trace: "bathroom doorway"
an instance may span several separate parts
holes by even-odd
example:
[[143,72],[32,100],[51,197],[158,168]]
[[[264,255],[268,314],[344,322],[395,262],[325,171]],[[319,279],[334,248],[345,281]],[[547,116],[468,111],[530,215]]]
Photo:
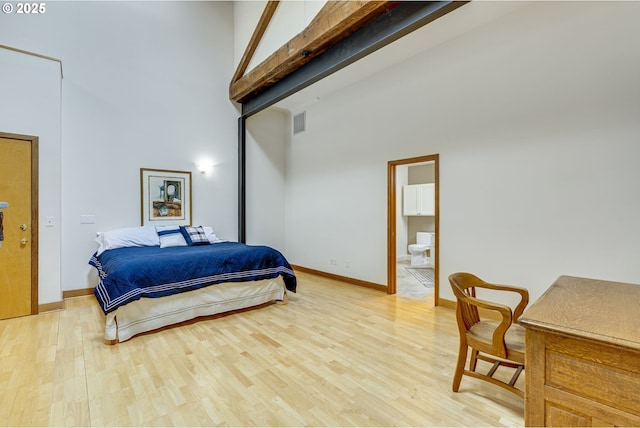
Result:
[[[408,256],[406,248],[412,243],[411,234],[416,235],[416,230],[423,230],[433,233],[433,254],[428,254],[433,270],[433,290],[434,306],[439,304],[439,253],[438,249],[439,235],[439,175],[438,154],[424,156],[397,160],[388,162],[388,261],[387,265],[388,281],[388,294],[396,294],[398,290],[398,283],[399,273],[405,275],[404,271],[398,272],[398,260]],[[432,216],[422,216],[411,226],[401,224],[407,219],[403,215],[403,186],[410,184],[408,169],[420,170],[423,165],[426,172],[418,172],[417,176],[426,175],[432,177],[433,183],[434,203]],[[429,181],[429,178],[423,180],[414,178],[413,181]],[[415,171],[412,175],[416,175]],[[403,249],[402,253],[399,249]]]

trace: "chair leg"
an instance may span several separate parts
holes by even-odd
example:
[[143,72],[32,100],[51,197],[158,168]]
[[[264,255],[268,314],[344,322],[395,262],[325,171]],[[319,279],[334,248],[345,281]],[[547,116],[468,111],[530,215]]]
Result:
[[514,374],[512,377],[512,378],[509,383],[510,386],[514,386],[518,378],[522,371],[523,371],[524,367],[523,365],[518,365]]
[[460,343],[457,363],[453,381],[452,390],[456,393],[458,391],[464,371],[464,367],[466,363],[468,346],[467,344],[461,341]]
[[476,351],[478,350],[472,348],[472,351],[469,366],[469,370],[471,371],[475,371],[476,369],[479,351]]

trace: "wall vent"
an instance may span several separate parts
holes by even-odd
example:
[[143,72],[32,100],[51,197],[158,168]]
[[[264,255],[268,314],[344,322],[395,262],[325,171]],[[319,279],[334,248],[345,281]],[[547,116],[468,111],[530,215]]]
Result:
[[294,116],[293,117],[293,135],[297,134],[306,130],[306,111],[303,112],[298,114]]

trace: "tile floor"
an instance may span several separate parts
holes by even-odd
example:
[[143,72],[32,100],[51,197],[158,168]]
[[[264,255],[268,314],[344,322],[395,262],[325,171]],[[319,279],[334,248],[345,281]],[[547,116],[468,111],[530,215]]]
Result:
[[396,293],[399,295],[422,298],[429,298],[433,296],[434,287],[427,287],[420,283],[411,273],[405,269],[410,266],[410,262],[408,261],[398,261],[396,268]]

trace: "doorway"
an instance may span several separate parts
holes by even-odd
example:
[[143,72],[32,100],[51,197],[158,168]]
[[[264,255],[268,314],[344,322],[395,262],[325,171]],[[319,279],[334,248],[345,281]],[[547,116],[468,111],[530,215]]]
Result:
[[0,200],[9,204],[3,211],[3,240],[0,249],[0,293],[3,297],[0,301],[0,319],[11,318],[38,313],[38,137],[4,133],[0,133]]
[[398,239],[397,230],[398,208],[398,200],[401,196],[401,192],[398,191],[398,171],[400,166],[408,166],[429,163],[433,163],[434,191],[434,198],[435,200],[433,225],[435,234],[434,257],[433,267],[434,271],[434,304],[436,307],[439,303],[439,175],[438,154],[398,160],[388,162],[388,223],[387,274],[388,294],[396,294],[397,290],[397,243]]

